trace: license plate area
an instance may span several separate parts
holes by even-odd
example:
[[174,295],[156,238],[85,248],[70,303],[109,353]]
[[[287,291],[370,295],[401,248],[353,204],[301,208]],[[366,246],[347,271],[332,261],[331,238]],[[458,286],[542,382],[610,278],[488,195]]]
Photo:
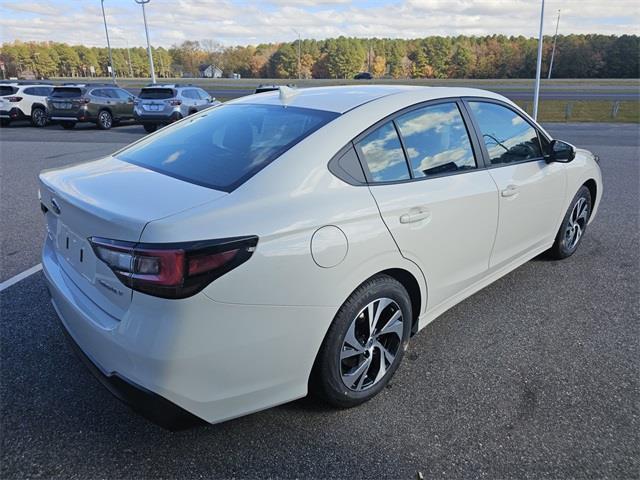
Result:
[[152,104],[148,105],[145,105],[145,109],[149,111],[159,111],[161,108],[161,106],[156,104]]
[[68,102],[54,102],[53,104],[55,108],[62,109],[71,109],[72,107],[72,103]]
[[95,276],[96,260],[90,245],[88,241],[72,232],[67,226],[58,221],[56,240],[56,244],[58,253],[73,269],[84,277],[92,284]]

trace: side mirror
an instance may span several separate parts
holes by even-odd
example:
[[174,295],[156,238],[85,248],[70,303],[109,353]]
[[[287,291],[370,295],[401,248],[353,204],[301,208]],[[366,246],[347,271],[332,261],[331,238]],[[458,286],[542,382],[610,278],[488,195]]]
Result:
[[547,162],[557,162],[566,163],[570,162],[575,158],[576,154],[576,148],[569,143],[559,140],[552,140],[549,146],[549,152],[547,156]]

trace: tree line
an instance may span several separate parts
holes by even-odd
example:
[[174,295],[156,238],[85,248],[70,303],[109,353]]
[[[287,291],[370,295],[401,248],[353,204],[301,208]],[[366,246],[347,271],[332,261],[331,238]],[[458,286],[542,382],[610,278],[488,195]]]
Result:
[[[223,70],[225,76],[233,74],[254,78],[319,78],[346,79],[361,71],[368,71],[378,78],[532,78],[536,72],[537,39],[520,36],[491,35],[482,37],[468,36],[447,37],[435,36],[417,39],[359,38],[341,37],[322,40],[307,39],[286,43],[274,43],[245,46],[224,46],[215,40],[187,41],[169,48],[153,48],[154,67],[158,77],[198,77],[201,65],[213,64]],[[624,35],[558,35],[553,70],[553,78],[640,78],[640,36]],[[108,76],[108,49],[52,42],[25,42],[17,41],[3,44],[0,50],[0,66],[4,77],[32,78]],[[146,48],[112,48],[114,69],[118,77],[149,77],[149,66]],[[543,74],[549,66],[553,37],[545,37],[543,53]]]

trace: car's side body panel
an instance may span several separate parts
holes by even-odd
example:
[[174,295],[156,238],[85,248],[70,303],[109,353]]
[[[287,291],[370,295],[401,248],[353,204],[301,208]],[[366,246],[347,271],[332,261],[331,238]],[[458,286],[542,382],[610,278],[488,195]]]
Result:
[[[427,308],[432,308],[459,292],[486,274],[497,228],[498,212],[498,197],[495,184],[486,170],[477,170],[461,174],[390,185],[374,185],[369,188],[376,200],[383,218],[404,256],[420,266],[426,278],[430,280]],[[409,223],[404,223],[404,216],[421,215],[425,218]]]
[[499,223],[490,263],[492,267],[503,265],[526,252],[534,250],[538,247],[552,243],[556,232],[555,226],[563,214],[562,206],[566,189],[566,174],[564,164],[548,163],[543,159],[490,169],[489,172],[498,187],[500,205],[499,212]]

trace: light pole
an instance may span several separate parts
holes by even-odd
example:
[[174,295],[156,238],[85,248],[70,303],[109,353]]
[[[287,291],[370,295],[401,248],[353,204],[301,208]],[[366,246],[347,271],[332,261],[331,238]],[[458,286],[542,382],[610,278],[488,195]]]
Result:
[[104,23],[106,37],[108,49],[109,61],[109,67],[113,83],[116,84],[115,74],[115,70],[113,65],[112,56],[108,31],[107,26],[106,17],[104,7],[104,0],[101,0],[101,4]]
[[301,79],[301,39],[300,34],[296,29],[292,29],[297,35],[298,39],[297,58],[297,63],[298,79]]
[[146,17],[145,6],[151,0],[136,0],[134,1],[142,6],[142,8],[145,30],[150,67],[150,71],[152,84],[156,84],[156,80],[154,67],[151,47],[149,39],[149,35]]
[[550,62],[548,74],[548,79],[552,78],[551,77],[554,59],[555,53],[557,36],[559,23],[560,15],[560,10],[559,8],[555,32],[554,36],[552,52]]
[[543,35],[544,6],[544,0],[542,0],[541,14],[540,19],[539,41],[538,48],[538,52],[536,72],[535,86],[534,90],[533,113],[533,119],[537,120],[538,107],[539,95],[540,84],[541,68],[542,57]]
[[133,73],[131,60],[129,44],[128,45],[128,41],[125,37],[124,41],[125,40],[127,50],[129,69],[130,77],[133,78]]

